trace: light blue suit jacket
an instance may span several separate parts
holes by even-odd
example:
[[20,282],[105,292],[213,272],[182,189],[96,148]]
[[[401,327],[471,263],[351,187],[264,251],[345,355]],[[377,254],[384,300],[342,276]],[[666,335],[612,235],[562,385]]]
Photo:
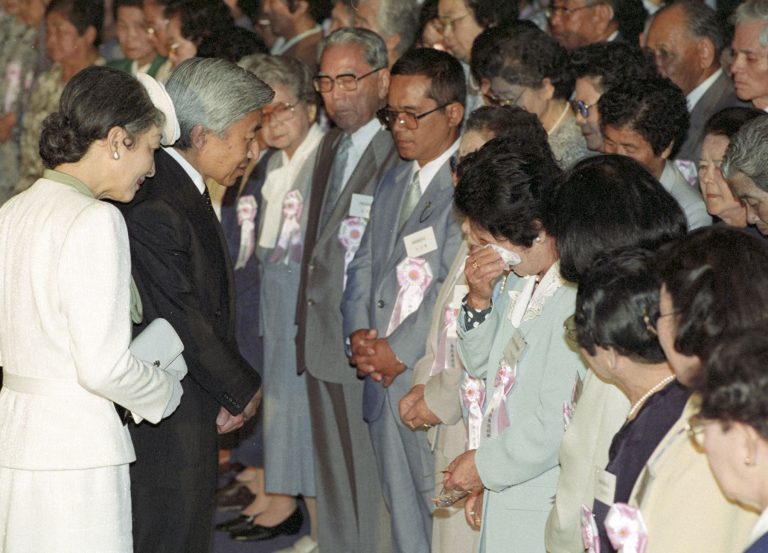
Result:
[[[570,349],[565,340],[563,322],[574,313],[576,288],[560,280],[558,263],[554,265],[538,285],[541,301],[532,300],[519,326],[525,345],[517,360],[516,382],[507,396],[505,407],[510,426],[496,437],[482,438],[476,454],[477,470],[486,489],[484,506],[481,551],[490,552],[523,551],[527,553],[544,553],[544,528],[557,486],[559,472],[558,453],[565,427],[564,405],[570,402],[577,378],[584,378],[586,369],[578,353]],[[488,318],[476,328],[466,329],[461,314],[459,318],[459,352],[469,373],[486,381],[485,413],[494,394],[494,379],[514,329],[509,317],[510,297],[524,288],[525,279],[510,279],[510,287],[498,294]],[[554,290],[551,294],[544,293],[546,289]]]
[[377,382],[366,378],[364,396],[364,417],[368,423],[380,418],[388,392],[394,406],[410,388],[412,367],[424,355],[426,339],[430,329],[432,313],[439,289],[448,273],[461,242],[460,224],[453,208],[453,188],[450,170],[447,162],[439,169],[401,230],[397,228],[402,205],[411,179],[413,162],[401,162],[384,175],[377,186],[371,211],[371,216],[359,249],[347,272],[347,285],[341,304],[344,321],[344,336],[348,337],[356,330],[364,328],[376,328],[380,337],[385,337],[400,287],[397,278],[397,265],[407,257],[403,237],[432,226],[438,246],[436,250],[420,256],[429,263],[433,276],[419,308],[405,319],[388,338],[390,346],[398,357],[408,368],[406,372],[398,376],[389,388],[385,389]]

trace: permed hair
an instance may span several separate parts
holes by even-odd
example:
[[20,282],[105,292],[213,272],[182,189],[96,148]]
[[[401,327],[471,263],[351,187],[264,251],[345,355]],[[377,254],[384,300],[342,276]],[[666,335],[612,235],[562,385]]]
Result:
[[670,159],[674,158],[681,145],[685,141],[690,121],[686,98],[681,89],[670,80],[663,77],[623,83],[607,90],[600,98],[598,105],[601,129],[610,126],[618,129],[626,127],[640,134],[651,147],[655,156],[660,156],[668,147],[672,146]]

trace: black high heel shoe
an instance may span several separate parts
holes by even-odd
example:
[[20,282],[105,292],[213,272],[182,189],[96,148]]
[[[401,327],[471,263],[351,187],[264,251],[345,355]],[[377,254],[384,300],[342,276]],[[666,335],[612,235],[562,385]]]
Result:
[[273,527],[267,527],[256,524],[250,524],[245,528],[234,530],[230,533],[230,537],[237,541],[259,541],[272,539],[280,535],[294,535],[299,532],[303,523],[303,515],[298,506],[295,511],[287,518],[284,521]]
[[232,531],[248,525],[253,524],[252,523],[256,515],[247,515],[241,514],[237,516],[215,525],[215,529],[221,531]]

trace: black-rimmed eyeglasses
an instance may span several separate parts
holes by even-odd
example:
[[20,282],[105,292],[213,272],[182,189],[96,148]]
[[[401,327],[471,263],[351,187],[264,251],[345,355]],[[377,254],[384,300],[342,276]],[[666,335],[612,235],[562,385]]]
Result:
[[340,90],[347,91],[355,91],[358,87],[358,81],[363,79],[385,68],[386,67],[379,67],[359,76],[352,74],[339,74],[334,77],[326,76],[314,76],[313,81],[314,88],[317,92],[324,93],[331,92],[336,85]]
[[376,115],[381,123],[388,128],[393,128],[395,124],[399,124],[410,130],[416,130],[419,126],[419,120],[447,106],[451,103],[446,103],[425,112],[418,114],[405,111],[399,111],[387,108],[383,108],[377,111]]

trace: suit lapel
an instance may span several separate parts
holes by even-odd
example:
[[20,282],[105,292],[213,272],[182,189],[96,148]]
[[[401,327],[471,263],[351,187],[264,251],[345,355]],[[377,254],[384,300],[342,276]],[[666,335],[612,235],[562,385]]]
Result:
[[[404,238],[416,231],[436,226],[437,222],[437,217],[444,212],[445,204],[452,202],[453,194],[452,178],[446,162],[437,172],[422,195],[413,212],[400,231],[392,234],[395,240],[390,249],[391,253],[387,269],[393,268],[405,258],[407,253],[405,246]],[[407,184],[400,193],[397,212],[398,216],[405,197]],[[442,243],[437,245],[442,248]],[[406,174],[406,178],[410,175]]]

